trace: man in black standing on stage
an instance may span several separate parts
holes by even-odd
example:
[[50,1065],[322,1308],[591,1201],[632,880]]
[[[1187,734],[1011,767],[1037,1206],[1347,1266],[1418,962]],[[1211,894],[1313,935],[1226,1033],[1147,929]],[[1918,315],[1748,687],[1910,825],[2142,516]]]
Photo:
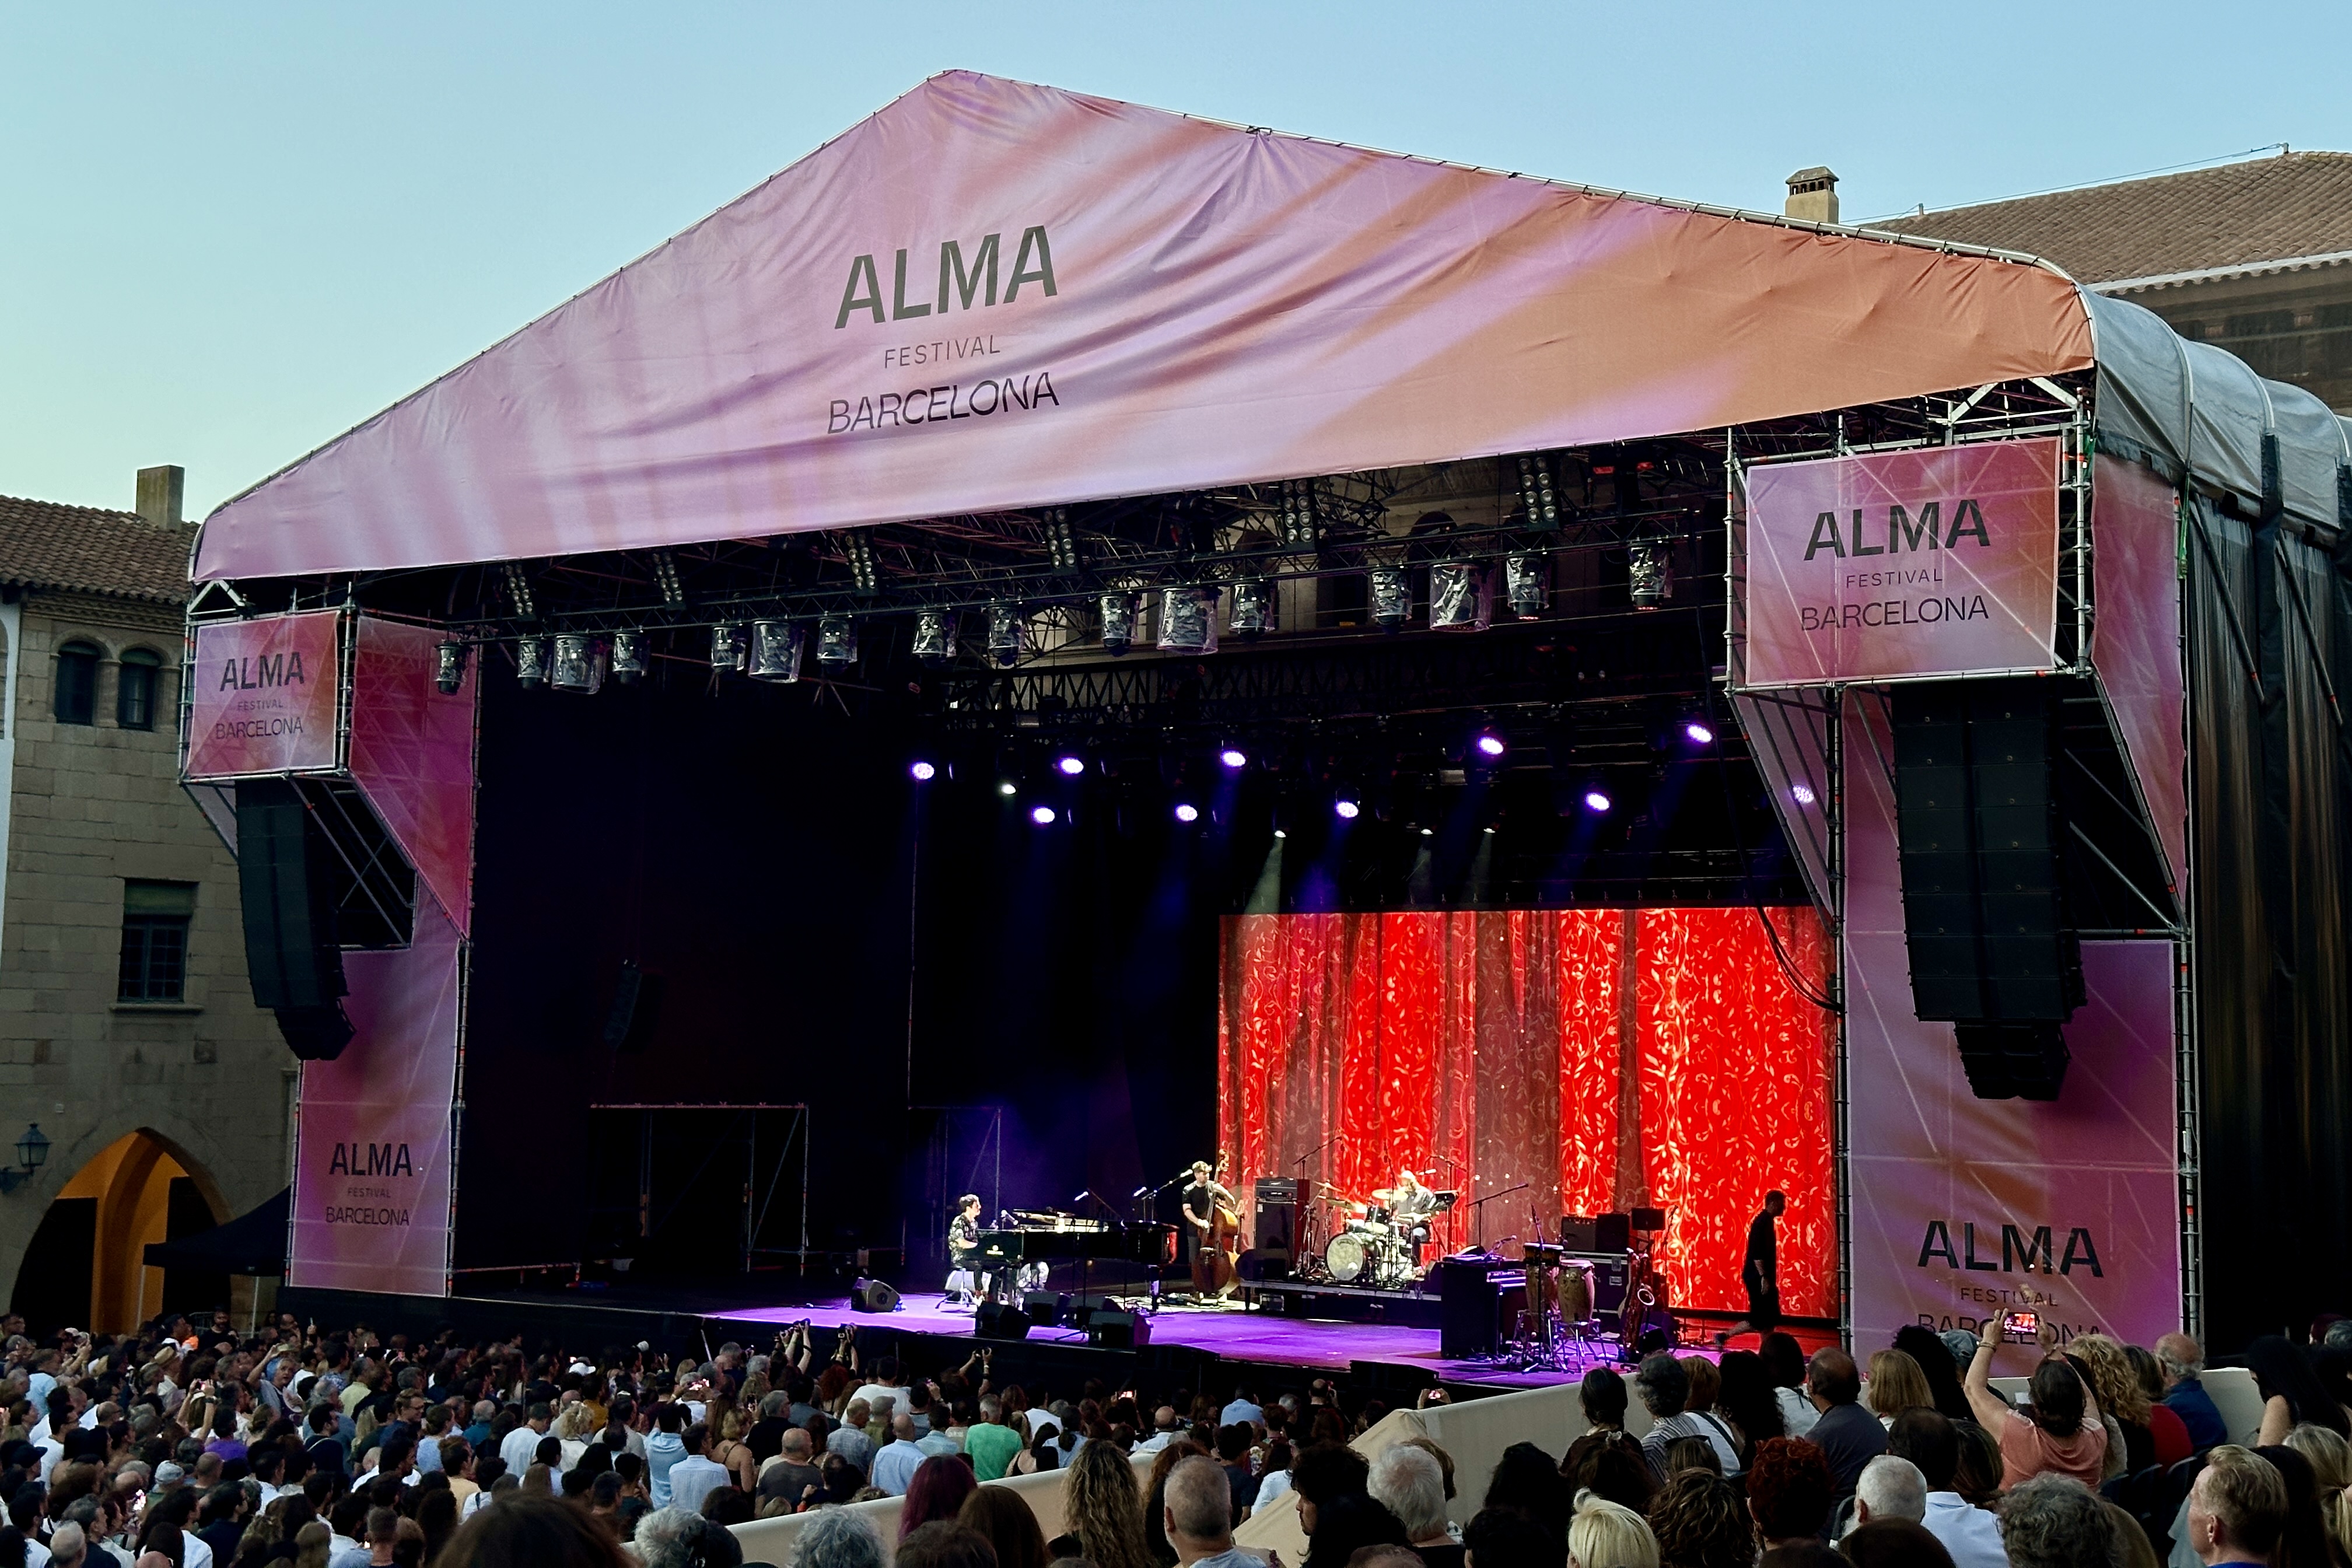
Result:
[[1787,1201],[1784,1192],[1775,1188],[1767,1193],[1761,1211],[1750,1221],[1742,1273],[1748,1303],[1746,1318],[1716,1336],[1718,1350],[1734,1335],[1748,1331],[1768,1333],[1780,1322],[1780,1306],[1777,1258],[1777,1222],[1785,1212]]
[[1209,1235],[1219,1205],[1237,1206],[1234,1196],[1213,1177],[1211,1165],[1206,1162],[1195,1160],[1191,1168],[1192,1184],[1183,1190],[1182,1204],[1191,1245],[1183,1257],[1188,1265]]

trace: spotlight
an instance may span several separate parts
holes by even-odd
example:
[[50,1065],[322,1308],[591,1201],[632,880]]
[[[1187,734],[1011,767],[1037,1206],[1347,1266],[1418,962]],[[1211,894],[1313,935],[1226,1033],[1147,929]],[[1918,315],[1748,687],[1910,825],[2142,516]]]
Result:
[[791,683],[799,680],[805,644],[803,627],[788,620],[765,619],[752,623],[748,672],[753,679],[778,683]]
[[1286,830],[1278,827],[1274,829],[1272,837],[1276,840],[1282,840],[1286,839]]
[[845,531],[841,536],[843,551],[852,574],[854,591],[861,596],[871,595],[878,592],[878,574],[869,530]]
[[987,605],[986,649],[990,658],[1000,667],[1010,667],[1018,662],[1023,651],[1023,623],[1020,606],[1010,601],[999,601]]
[[957,618],[953,611],[926,610],[918,614],[912,650],[919,661],[929,668],[942,668],[951,663],[956,656]]
[[1048,826],[1056,821],[1056,813],[1052,806],[1041,804],[1032,808],[1030,815],[1032,822],[1040,826]]
[[1082,759],[1075,755],[1064,755],[1057,759],[1055,764],[1056,770],[1066,776],[1075,777],[1084,773],[1086,764]]
[[653,564],[657,585],[664,603],[675,605],[683,602],[684,596],[672,552],[665,549],[653,552]]
[[1609,795],[1597,786],[1587,789],[1582,797],[1582,803],[1587,810],[1596,814],[1604,814],[1610,811],[1613,803]]
[[527,574],[520,563],[510,561],[503,563],[503,575],[513,613],[519,618],[529,619],[536,616],[535,601]]
[[1261,578],[1234,582],[1232,590],[1232,601],[1228,619],[1228,630],[1235,637],[1246,639],[1277,629],[1277,605],[1273,584]]
[[535,687],[543,683],[547,676],[547,650],[545,639],[535,635],[519,637],[515,646],[519,682],[525,687]]
[[1372,622],[1385,631],[1396,632],[1407,626],[1411,620],[1412,596],[1407,574],[1402,567],[1374,567],[1369,574],[1370,615]]
[[1493,836],[1496,830],[1495,826],[1490,825],[1486,826],[1482,829],[1482,833],[1486,836]]
[[553,652],[549,684],[554,689],[593,694],[601,689],[605,668],[605,655],[603,641],[580,634],[559,634],[553,640]]
[[1507,749],[1505,741],[1498,735],[1491,731],[1481,731],[1474,742],[1475,750],[1484,756],[1490,759],[1501,758]]
[[1638,609],[1655,609],[1672,596],[1672,549],[1670,542],[1660,540],[1637,541],[1629,549],[1629,585],[1633,605]]
[[937,771],[935,764],[926,760],[917,760],[910,765],[909,772],[912,778],[919,782],[929,782],[936,776]]
[[1189,824],[1196,822],[1201,815],[1198,808],[1188,803],[1180,803],[1174,808],[1174,816],[1178,822]]
[[1172,586],[1161,590],[1158,645],[1159,650],[1189,654],[1213,654],[1216,647],[1216,623],[1214,612],[1218,596],[1217,589],[1194,586]]
[[1121,592],[1102,594],[1098,600],[1102,643],[1106,651],[1114,657],[1123,656],[1132,646],[1137,628],[1139,605],[1135,595]]
[[847,616],[831,615],[821,617],[818,630],[816,656],[820,667],[838,668],[855,662],[857,656],[856,624]]
[[1548,557],[1536,553],[1524,553],[1507,557],[1505,563],[1506,595],[1515,616],[1521,619],[1535,619],[1545,611],[1548,601]]
[[647,659],[644,633],[640,631],[620,631],[614,635],[611,650],[611,673],[625,685],[633,684],[647,672]]
[[1313,481],[1308,479],[1284,481],[1280,488],[1279,537],[1283,550],[1294,553],[1310,553],[1318,549],[1319,542],[1319,516]]
[[997,786],[997,791],[1001,796],[1009,798],[1018,795],[1018,786],[1013,780],[1001,780]]
[[1550,467],[1540,454],[1521,454],[1517,460],[1519,499],[1524,517],[1523,526],[1532,531],[1553,531],[1560,528],[1561,517]]
[[1219,759],[1223,766],[1229,769],[1237,770],[1245,766],[1248,760],[1245,752],[1234,746],[1227,746],[1219,752]]
[[1483,630],[1492,622],[1486,574],[1482,565],[1458,562],[1434,564],[1430,571],[1430,624],[1433,629]]
[[1420,836],[1423,837],[1433,837],[1433,829],[1427,827],[1423,827],[1420,829]]
[[1343,796],[1336,800],[1334,808],[1336,815],[1345,820],[1355,820],[1360,814],[1360,806],[1355,800]]
[[1065,509],[1051,508],[1045,513],[1044,531],[1052,571],[1060,575],[1076,575],[1081,569],[1081,560],[1075,533]]
[[436,659],[436,685],[443,695],[454,695],[462,688],[469,651],[464,643],[445,640],[437,645]]
[[1815,804],[1817,797],[1814,791],[1809,784],[1803,781],[1797,781],[1790,785],[1790,794],[1793,801],[1801,805],[1809,806]]
[[1716,738],[1714,731],[1706,723],[1696,719],[1686,722],[1684,727],[1684,735],[1695,744],[1706,745],[1713,743]]
[[743,669],[745,661],[745,641],[741,626],[730,623],[722,623],[712,626],[710,663],[714,671],[739,672]]

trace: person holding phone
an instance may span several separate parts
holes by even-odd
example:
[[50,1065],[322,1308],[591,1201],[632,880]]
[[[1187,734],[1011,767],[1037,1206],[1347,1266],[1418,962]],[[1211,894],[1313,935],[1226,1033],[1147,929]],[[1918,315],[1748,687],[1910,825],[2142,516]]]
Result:
[[[2037,1474],[2054,1473],[2068,1476],[2095,1492],[2103,1479],[2108,1440],[2098,1405],[2086,1382],[2065,1358],[2054,1352],[2056,1334],[2052,1325],[2032,1322],[2043,1354],[2028,1384],[2031,1405],[2024,1414],[2014,1409],[1990,1384],[1990,1371],[1999,1345],[1994,1337],[1979,1342],[1963,1383],[1972,1415],[1998,1440],[2003,1466],[2001,1489],[2005,1491]],[[2009,1321],[2032,1318],[2032,1314],[2012,1314]]]

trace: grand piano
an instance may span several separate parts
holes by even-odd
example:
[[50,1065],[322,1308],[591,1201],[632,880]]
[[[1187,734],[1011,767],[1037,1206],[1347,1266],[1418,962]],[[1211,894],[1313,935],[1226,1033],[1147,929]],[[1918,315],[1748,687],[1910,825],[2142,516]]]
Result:
[[1148,1268],[1172,1268],[1177,1258],[1177,1228],[1170,1224],[1102,1221],[1054,1210],[1010,1210],[1013,1226],[982,1230],[979,1237],[983,1268],[992,1273],[1041,1262],[1116,1262]]

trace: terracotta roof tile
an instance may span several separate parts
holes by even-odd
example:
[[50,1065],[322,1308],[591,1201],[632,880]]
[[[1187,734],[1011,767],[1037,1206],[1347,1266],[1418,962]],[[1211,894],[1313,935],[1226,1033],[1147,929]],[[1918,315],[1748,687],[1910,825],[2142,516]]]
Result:
[[0,495],[0,584],[14,586],[73,590],[163,603],[184,603],[188,595],[188,559],[195,527],[162,528],[134,513]]
[[2082,282],[2094,283],[2233,267],[2352,250],[2352,153],[2293,153],[2209,169],[1900,217],[1871,226],[1977,246],[2026,251],[2053,262]]

